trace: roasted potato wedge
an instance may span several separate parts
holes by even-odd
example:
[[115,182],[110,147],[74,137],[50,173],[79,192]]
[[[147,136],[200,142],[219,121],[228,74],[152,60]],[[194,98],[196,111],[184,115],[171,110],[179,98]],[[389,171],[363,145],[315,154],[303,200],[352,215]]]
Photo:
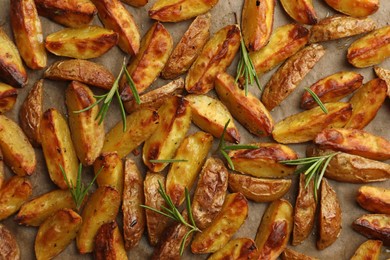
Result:
[[140,46],[140,36],[138,28],[133,17],[127,10],[119,0],[91,0],[96,7],[98,11],[98,15],[100,19],[106,28],[111,29],[117,33],[119,37],[118,46],[126,53],[131,55],[135,55],[138,53]]
[[213,254],[208,258],[208,260],[212,260],[233,259],[239,259],[244,260],[242,259],[252,260],[257,259],[258,251],[256,247],[255,243],[252,239],[246,238],[239,238],[232,240],[229,242],[222,248]]
[[356,198],[356,202],[357,201],[361,207],[371,212],[377,213],[390,214],[390,190],[388,189],[370,186],[361,186],[358,191]]
[[99,229],[95,237],[94,259],[98,260],[113,259],[119,259],[123,260],[128,259],[127,254],[124,247],[124,243],[120,232],[117,223],[114,221],[107,223],[103,224]]
[[72,81],[66,91],[65,96],[65,100],[68,112],[69,126],[72,134],[71,136],[76,154],[82,164],[87,165],[92,165],[101,152],[103,146],[105,133],[104,128],[104,124],[100,124],[96,119],[99,112],[99,107],[95,106],[83,112],[75,113],[75,111],[81,111],[93,105],[96,101],[93,92],[85,85],[76,81]]
[[[310,88],[320,99],[323,103],[334,102],[338,101],[350,94],[362,86],[363,79],[362,75],[355,72],[349,71],[343,71],[338,73],[330,75],[326,77],[321,79],[312,85]],[[306,109],[310,109],[318,105],[314,99],[309,92],[305,91],[301,99],[301,108]]]
[[192,115],[192,119],[193,123],[203,130],[211,134],[216,138],[220,138],[224,130],[225,125],[229,120],[229,123],[226,129],[224,137],[226,141],[233,143],[240,143],[240,135],[237,128],[234,123],[233,118],[228,110],[224,104],[220,101],[216,99],[210,97],[206,95],[202,95],[190,94],[185,97],[189,102],[191,107]]
[[245,95],[245,91],[240,89],[232,76],[226,73],[221,73],[217,75],[215,82],[215,89],[220,99],[226,106],[232,114],[248,131],[257,136],[267,136],[271,134],[274,126],[274,122],[269,112],[259,100],[259,99],[249,92],[247,96]]
[[385,26],[374,31],[368,34],[352,43],[348,49],[347,56],[348,62],[354,66],[358,68],[362,68],[372,66],[380,63],[390,56],[390,26]]
[[115,126],[107,133],[105,138],[104,145],[101,152],[103,153],[112,152],[117,152],[120,158],[124,157],[146,140],[155,132],[158,127],[159,123],[159,116],[156,111],[151,110],[146,108],[146,109],[139,110],[127,116],[126,121],[126,132],[123,131],[123,122],[121,121]]
[[5,181],[5,171],[3,158],[3,154],[0,148],[0,189],[1,189]]
[[325,49],[320,44],[311,44],[293,55],[275,72],[265,87],[262,95],[261,100],[268,110],[272,110],[288,97],[296,88],[299,84],[325,53]]
[[292,2],[288,0],[281,0],[281,3],[284,9],[291,18],[292,18],[296,21],[303,24],[313,25],[317,23],[317,15],[314,9],[313,5],[312,0],[301,0],[293,2]]
[[160,122],[156,130],[145,143],[143,147],[143,162],[152,172],[161,172],[168,164],[166,163],[153,163],[149,160],[171,159],[174,155],[181,142],[183,141],[191,123],[191,110],[188,102],[182,97],[174,96],[167,99],[158,111],[160,118]]
[[35,255],[38,260],[52,259],[59,254],[72,242],[81,226],[82,220],[81,216],[77,214],[77,213],[70,209],[60,209],[48,218],[40,225],[35,241]]
[[289,191],[291,184],[291,180],[276,180],[262,179],[244,175],[231,173],[229,174],[228,183],[229,189],[233,192],[239,192],[243,194],[246,198],[252,200],[256,202],[268,202],[273,201],[282,197]]
[[387,86],[387,96],[390,97],[390,70],[386,69],[376,66],[374,68],[375,73],[378,77],[386,82]]
[[55,108],[51,108],[44,113],[42,118],[40,132],[42,144],[42,148],[50,178],[56,185],[62,189],[68,189],[68,186],[61,169],[61,166],[68,179],[69,183],[76,184],[78,169],[78,159],[72,142],[69,128],[63,116]]
[[82,255],[83,254],[92,252],[94,248],[94,239],[100,226],[106,223],[113,221],[116,217],[118,213],[121,201],[119,193],[113,188],[109,186],[101,186],[91,195],[83,210],[82,215],[83,222],[79,231],[77,235],[77,247]]
[[45,46],[48,51],[58,56],[63,56],[81,59],[86,59],[97,58],[105,53],[118,43],[118,35],[114,31],[97,26],[86,26],[88,27],[76,28],[68,28],[58,31],[47,36],[45,42]]
[[275,140],[280,143],[299,143],[313,140],[324,128],[339,127],[343,127],[349,119],[352,113],[352,108],[349,103],[335,102],[324,104],[328,111],[328,114],[325,114],[320,107],[316,107],[310,110],[292,115],[277,123],[274,128],[272,135]]
[[12,109],[15,104],[17,96],[17,94],[18,94],[16,89],[6,84],[2,83],[0,83],[0,114],[2,114]]
[[123,2],[134,7],[140,7],[145,6],[148,2],[148,0],[122,0],[122,2]]
[[199,131],[194,134],[190,135],[183,140],[177,150],[174,159],[178,159],[187,160],[184,162],[173,162],[167,175],[166,184],[166,191],[176,206],[178,206],[182,204],[185,198],[185,189],[191,190],[191,189],[212,146],[213,142],[213,137],[207,133]]
[[283,252],[287,245],[292,229],[292,222],[293,210],[291,204],[287,201],[282,199],[278,199],[271,203],[266,210],[263,216],[256,235],[255,243],[259,251],[259,259],[277,259],[279,255]]
[[0,190],[0,220],[6,219],[20,209],[20,208],[28,199],[32,193],[32,186],[30,182],[24,177],[17,176],[13,176],[6,182],[4,184]]
[[379,9],[379,0],[325,0],[325,1],[329,6],[338,11],[347,15],[354,17],[365,17],[374,13]]
[[256,70],[257,74],[261,74],[266,72],[272,69],[285,60],[293,55],[303,47],[308,42],[309,32],[306,28],[298,24],[286,24],[288,25],[281,26],[276,29],[271,36],[267,45],[266,45],[258,51],[253,52],[249,52],[249,56],[253,63]]
[[205,45],[201,52],[189,70],[185,80],[185,88],[189,93],[200,94],[205,94],[214,88],[214,81],[219,72],[223,72],[230,66],[240,46],[240,28],[236,25],[228,25],[221,29],[213,35]]
[[4,225],[0,224],[0,259],[4,259],[4,260],[8,259],[13,260],[17,260],[21,259],[19,246],[16,240],[12,234]]
[[379,260],[380,252],[381,254],[382,241],[376,240],[367,240],[358,247],[354,254],[350,259],[351,260],[362,260],[366,259],[375,260]]
[[368,18],[360,19],[348,16],[343,16],[337,15],[335,16],[327,17],[318,22],[318,24],[313,25],[310,30],[310,37],[309,42],[313,43],[318,42],[333,40],[356,35],[369,32],[376,29],[376,23],[372,19]]
[[196,17],[182,37],[171,54],[164,68],[161,73],[161,77],[165,79],[173,79],[184,73],[188,70],[195,60],[208,40],[210,35],[211,15],[208,13],[203,15]]
[[113,86],[115,79],[112,73],[102,65],[87,60],[77,59],[69,59],[55,62],[44,72],[44,77],[49,79],[56,80],[66,80],[77,81],[93,86],[108,90]]
[[67,27],[83,27],[89,24],[92,20],[94,16],[97,12],[96,7],[92,4],[90,0],[65,0],[61,1],[53,0],[34,0],[36,5],[37,10],[39,15],[46,17],[54,21]]
[[352,225],[353,229],[368,238],[381,240],[385,246],[390,246],[390,232],[389,228],[390,224],[390,216],[386,214],[366,214],[355,220]]
[[298,252],[288,248],[286,248],[281,255],[281,259],[284,260],[319,260],[318,258],[312,257]]
[[36,157],[35,152],[32,146],[29,142],[26,136],[22,130],[15,122],[3,115],[0,115],[0,148],[3,154],[5,164],[10,167],[12,171],[16,174],[20,176],[32,175],[36,168]]
[[95,175],[99,174],[96,180],[99,186],[110,186],[116,189],[120,195],[122,195],[124,182],[124,176],[122,160],[121,159],[116,152],[111,152],[107,153],[102,153],[96,160],[94,164],[94,169]]
[[19,119],[20,125],[30,142],[33,146],[38,147],[41,145],[40,128],[43,112],[43,80],[41,79],[36,82],[31,89],[28,95],[24,101],[20,109],[19,114]]
[[247,217],[248,211],[248,203],[245,197],[240,193],[233,193],[226,196],[226,199],[221,210],[210,225],[200,233],[197,233],[191,244],[191,251],[196,254],[207,253],[213,253],[224,247],[244,222]]
[[224,164],[220,159],[209,157],[206,161],[201,171],[192,202],[192,211],[194,220],[198,228],[202,230],[206,229],[209,226],[220,211],[223,205],[225,199],[228,182],[228,177],[229,173]]
[[279,161],[297,159],[298,157],[294,150],[284,145],[273,143],[255,143],[251,145],[258,147],[255,149],[247,149],[233,150],[229,152],[229,156],[234,165],[235,170],[255,177],[272,178],[280,178],[293,174],[296,168],[293,166],[289,166],[279,163]]

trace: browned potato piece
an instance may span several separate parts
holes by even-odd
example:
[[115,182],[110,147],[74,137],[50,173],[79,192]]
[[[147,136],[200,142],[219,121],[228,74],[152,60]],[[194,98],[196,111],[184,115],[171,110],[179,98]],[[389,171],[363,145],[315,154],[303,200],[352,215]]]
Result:
[[[134,83],[138,93],[144,92],[157,78],[164,67],[165,64],[168,59],[173,47],[173,40],[168,30],[160,23],[156,21],[150,28],[141,40],[140,47],[138,54],[132,58],[127,66],[127,69]],[[121,96],[124,101],[130,101],[134,96],[124,74],[120,82],[121,92]]]
[[3,158],[3,154],[0,148],[0,189],[1,189],[5,181],[5,171]]
[[191,245],[191,251],[196,254],[207,253],[212,253],[224,247],[244,222],[247,217],[248,211],[248,203],[245,197],[240,193],[233,193],[226,196],[226,199],[221,210],[209,227],[205,229],[200,233],[196,233]]
[[268,82],[264,89],[261,100],[267,109],[271,110],[277,106],[289,96],[296,88],[299,84],[325,53],[325,49],[320,44],[311,44],[298,52],[288,59],[277,71]]
[[119,36],[118,46],[126,53],[131,55],[135,55],[138,53],[140,46],[140,36],[138,28],[133,17],[127,10],[119,0],[92,0],[98,11],[98,15],[105,27],[114,30]]
[[161,73],[162,78],[167,79],[173,79],[184,73],[188,70],[199,54],[209,38],[210,32],[211,19],[211,15],[209,13],[202,15],[198,16],[191,24],[187,30],[184,34],[170,56],[164,68]]
[[157,129],[145,143],[143,147],[143,162],[152,172],[161,172],[169,163],[153,163],[149,160],[172,159],[177,149],[184,138],[191,124],[191,110],[188,102],[182,97],[174,96],[167,99],[158,111],[160,118],[160,123],[157,127]]
[[229,152],[229,156],[234,165],[235,170],[255,177],[272,178],[279,178],[294,174],[296,167],[292,166],[288,166],[280,163],[278,161],[298,159],[297,155],[294,150],[284,145],[273,143],[255,143],[251,145],[259,147],[255,149],[247,149],[233,150]]
[[185,88],[189,93],[200,94],[205,94],[214,88],[214,81],[219,73],[225,71],[231,64],[240,46],[240,28],[236,25],[228,25],[221,29],[212,36],[206,44],[197,58],[189,70],[185,80]]
[[[323,103],[334,102],[338,101],[343,98],[350,94],[362,86],[363,79],[363,75],[350,71],[341,71],[343,72],[336,73],[319,80],[310,87],[310,88],[320,99]],[[301,99],[301,108],[306,109],[310,109],[318,105],[314,99],[309,92],[305,91]]]
[[39,15],[46,17],[54,21],[67,27],[83,27],[89,24],[92,20],[94,16],[97,12],[96,7],[92,4],[90,0],[64,0],[60,1],[54,0],[34,0],[36,5],[37,10]]
[[16,240],[12,234],[4,225],[0,224],[0,259],[2,259],[7,260],[5,259],[17,260],[21,259],[19,246]]
[[218,0],[184,0],[180,1],[172,0],[157,0],[154,4],[149,11],[149,16],[153,19],[163,22],[176,22],[185,20],[190,19],[199,15],[206,13],[218,3]]
[[390,97],[390,70],[386,69],[376,66],[374,68],[375,73],[378,77],[386,82],[387,86],[387,96]]
[[96,160],[94,164],[94,171],[95,175],[99,174],[96,180],[99,187],[100,186],[110,186],[116,189],[120,195],[122,195],[123,189],[124,176],[122,160],[121,159],[116,152],[110,152],[108,153],[102,153]]
[[385,246],[390,246],[390,232],[389,228],[390,224],[390,215],[384,214],[366,214],[355,220],[352,225],[353,229],[370,239],[377,239],[382,241]]
[[18,176],[13,176],[6,182],[4,184],[0,190],[0,221],[7,218],[14,213],[19,210],[23,203],[25,203],[29,197],[32,193],[32,186],[30,182],[26,178]]
[[264,0],[260,1],[252,0],[245,0],[241,15],[242,19],[242,33],[244,41],[246,46],[249,51],[257,51],[267,44],[272,32],[274,18],[275,0]]
[[261,74],[266,72],[272,69],[279,64],[288,58],[293,55],[304,46],[308,43],[309,32],[306,28],[298,24],[286,24],[288,25],[281,26],[276,29],[271,36],[267,45],[262,48],[258,51],[248,53],[253,63],[256,70],[257,74]]
[[43,36],[41,22],[38,15],[34,1],[35,0],[12,0],[10,3],[10,19],[16,45],[17,46],[21,56],[28,67],[32,69],[41,69],[47,66],[47,57],[43,42]]
[[288,0],[281,0],[281,3],[284,9],[288,14],[291,17],[298,22],[304,24],[313,25],[317,23],[317,15],[314,9],[313,5],[312,0],[301,0],[293,2]]
[[94,238],[99,228],[102,224],[107,223],[113,221],[116,217],[118,213],[121,201],[120,195],[114,188],[107,186],[101,186],[91,195],[83,210],[82,215],[83,222],[81,227],[77,235],[77,247],[82,255],[83,254],[92,252],[94,248]]
[[274,122],[269,112],[260,101],[260,100],[249,92],[247,96],[245,95],[245,91],[239,88],[233,77],[226,73],[221,73],[217,75],[215,82],[215,89],[220,99],[227,107],[232,114],[248,131],[257,136],[266,136],[270,135],[274,126]]
[[386,26],[376,30],[352,43],[348,49],[347,58],[349,63],[356,67],[361,68],[372,66],[380,63],[390,56],[390,26]]
[[305,175],[301,173],[299,184],[299,192],[296,201],[294,211],[294,221],[292,241],[292,245],[298,245],[302,243],[310,234],[313,228],[314,224],[316,210],[317,206],[317,202],[314,195],[314,180],[311,180],[308,186],[306,188],[305,181]]
[[252,260],[257,259],[258,253],[257,247],[256,246],[253,240],[248,238],[239,238],[232,240],[219,250],[211,255],[208,259],[208,260],[212,260],[235,259],[239,259],[243,260],[245,259]]
[[339,127],[343,127],[349,119],[352,113],[352,106],[348,103],[336,102],[334,103],[330,103],[324,104],[328,111],[328,114],[325,114],[320,107],[316,107],[310,110],[292,115],[277,123],[272,134],[275,140],[280,143],[299,143],[313,140],[324,128]]
[[134,161],[130,159],[126,159],[125,163],[124,174],[123,201],[122,205],[123,219],[123,224],[125,247],[126,250],[129,250],[137,245],[141,239],[145,228],[145,214],[144,210],[140,205],[144,204],[143,178]]
[[65,96],[66,100],[65,100],[68,112],[69,125],[72,135],[71,135],[75,151],[81,163],[85,165],[92,165],[97,157],[98,157],[103,146],[105,133],[104,128],[104,124],[100,124],[96,119],[99,112],[99,107],[95,106],[86,111],[79,113],[75,113],[75,111],[81,111],[93,105],[96,101],[93,92],[85,85],[76,81],[72,81],[66,91]]
[[123,131],[123,122],[121,121],[108,132],[105,137],[104,145],[101,152],[103,153],[110,152],[117,152],[120,158],[124,157],[146,140],[155,132],[159,124],[159,116],[156,111],[151,110],[146,108],[146,109],[139,110],[127,116],[126,121],[126,132]]
[[35,152],[22,130],[15,122],[3,115],[0,115],[0,148],[2,151],[6,165],[9,166],[14,173],[20,176],[32,175],[36,168],[36,157]]
[[320,21],[310,29],[310,43],[319,42],[333,40],[356,35],[372,31],[372,30],[376,29],[376,23],[372,19],[368,18],[360,19],[352,17],[336,15],[337,16],[326,17]]
[[87,60],[77,59],[70,59],[54,62],[44,73],[44,77],[49,79],[58,80],[73,80],[77,81],[93,86],[109,90],[112,86],[115,80],[115,79],[112,73],[102,65]]
[[122,0],[122,2],[123,2],[134,7],[140,7],[145,6],[148,2],[148,0]]
[[374,260],[379,260],[380,252],[381,254],[382,241],[376,240],[367,240],[358,247],[354,254],[350,259],[351,260],[363,260],[367,259]]
[[328,181],[324,178],[321,183],[320,208],[318,219],[318,234],[319,234],[316,245],[319,250],[322,250],[334,243],[338,237],[341,231],[341,209],[337,195],[333,188],[329,185]]
[[362,129],[370,123],[375,117],[378,111],[382,105],[387,95],[387,85],[385,81],[381,79],[377,78],[368,82],[361,87],[357,90],[349,101],[353,109],[352,114],[348,122],[345,126],[345,128],[349,128]]
[[33,146],[38,147],[41,145],[40,128],[43,112],[43,80],[41,79],[36,82],[31,89],[28,95],[24,101],[20,109],[19,114],[19,119],[20,125],[26,135]]
[[77,213],[72,210],[68,209],[60,209],[48,218],[40,225],[35,241],[35,254],[38,260],[52,259],[63,251],[72,241],[76,236],[77,233],[80,228],[82,222],[82,218]]
[[255,242],[257,247],[259,251],[259,259],[277,259],[279,255],[283,252],[287,245],[290,235],[292,228],[292,220],[293,210],[291,205],[287,200],[280,199],[271,203],[266,210],[263,216],[256,235]]
[[94,259],[98,260],[115,259],[119,259],[123,260],[128,259],[127,254],[125,250],[123,240],[117,224],[115,221],[103,224],[99,229],[95,237]]
[[76,185],[77,174],[78,172],[78,160],[72,142],[69,128],[63,116],[55,108],[51,108],[44,113],[42,118],[40,131],[42,143],[42,147],[48,171],[51,179],[56,185],[62,189],[69,189],[60,166],[62,167],[71,185]]
[[210,157],[206,161],[201,171],[192,202],[192,211],[195,223],[199,229],[204,230],[210,225],[221,209],[225,199],[228,182],[228,177],[229,173],[224,164],[220,159]]
[[345,14],[349,15],[353,17],[365,17],[374,13],[378,10],[379,6],[379,0],[325,0],[326,3],[333,8],[338,11]]
[[17,90],[14,88],[6,84],[2,83],[0,83],[0,114],[2,114],[12,109],[16,101],[17,95]]
[[52,215],[59,210],[65,208],[72,209],[76,209],[76,205],[69,190],[53,190],[53,191],[46,193],[35,198],[30,201],[23,204],[19,211],[14,220],[19,224],[30,226],[38,226],[42,224],[48,217]]
[[224,137],[226,141],[233,143],[240,143],[240,135],[237,128],[234,123],[233,118],[229,111],[226,107],[222,102],[218,100],[205,95],[190,94],[185,97],[189,102],[191,107],[192,115],[192,119],[193,123],[203,130],[211,134],[216,138],[220,138],[224,130],[226,124],[230,119],[230,121],[226,129],[225,135]]
[[45,44],[46,49],[57,56],[63,56],[81,59],[86,59],[97,58],[105,53],[118,43],[118,35],[114,31],[97,26],[86,26],[88,27],[76,28],[67,28],[51,34],[46,37]]
[[304,254],[298,252],[288,248],[286,248],[281,255],[281,259],[284,260],[319,260],[319,259],[314,257],[308,256]]
[[291,184],[291,180],[273,180],[256,178],[249,176],[238,174],[230,173],[228,179],[229,189],[233,192],[240,192],[248,199],[252,200],[256,202],[268,202],[273,201],[282,197],[289,191]]
[[369,211],[376,213],[390,214],[390,190],[388,189],[370,186],[361,186],[358,191],[356,198],[357,201],[361,207]]
[[3,46],[0,49],[0,78],[6,83],[16,87],[23,87],[27,82],[27,73],[24,67],[17,48],[12,41],[7,35],[1,27],[0,30],[0,46]]

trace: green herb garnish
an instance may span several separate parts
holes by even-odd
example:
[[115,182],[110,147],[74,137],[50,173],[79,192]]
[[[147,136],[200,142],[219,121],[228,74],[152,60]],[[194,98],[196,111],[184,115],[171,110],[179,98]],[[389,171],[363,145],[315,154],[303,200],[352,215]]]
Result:
[[188,162],[188,160],[184,159],[158,159],[152,160],[154,159],[150,160],[149,161],[149,162],[154,163],[168,163],[183,162]]
[[316,93],[309,88],[305,87],[304,89],[312,96],[315,101],[320,107],[325,114],[328,114],[328,110],[327,109],[322,102]]

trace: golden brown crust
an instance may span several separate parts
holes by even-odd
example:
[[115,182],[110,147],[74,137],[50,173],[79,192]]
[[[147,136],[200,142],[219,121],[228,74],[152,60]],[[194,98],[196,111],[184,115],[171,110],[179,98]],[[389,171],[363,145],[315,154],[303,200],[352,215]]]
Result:
[[122,196],[124,182],[123,177],[124,179],[123,165],[121,159],[116,152],[110,152],[106,153],[102,153],[96,160],[93,165],[94,167],[94,171],[95,175],[99,174],[96,180],[98,186],[110,186],[117,190],[120,195]]
[[6,84],[2,83],[0,83],[0,114],[2,114],[10,110],[14,107],[18,93],[17,94],[17,89],[10,86]]
[[381,253],[382,241],[376,240],[367,240],[358,247],[354,254],[350,259],[351,260],[359,260],[366,259],[379,260],[380,255]]
[[378,187],[368,186],[361,186],[358,191],[356,198],[356,202],[357,201],[361,207],[371,212],[377,213],[390,214],[390,190],[388,189]]
[[145,6],[148,2],[148,0],[122,0],[122,2],[123,2],[134,7],[140,7]]
[[2,259],[7,260],[5,259],[14,260],[19,260],[21,259],[19,246],[16,240],[13,235],[4,225],[0,224],[0,259]]
[[317,16],[312,3],[312,0],[299,0],[294,2],[287,0],[281,0],[281,3],[285,11],[295,20],[300,23],[311,25],[313,25],[317,23]]
[[207,259],[210,260],[221,260],[225,259],[225,260],[229,259],[244,260],[253,260],[257,259],[258,255],[258,251],[254,241],[252,239],[246,238],[238,238],[233,240],[232,240],[228,243],[222,248],[213,254]]
[[286,248],[281,255],[281,259],[284,260],[319,260],[319,259],[314,257],[308,256],[304,254],[300,253],[289,248]]
[[376,66],[374,66],[374,70],[376,75],[381,79],[385,81],[387,86],[387,96],[390,97],[390,70],[386,69]]
[[127,254],[124,247],[123,240],[116,222],[112,221],[113,222],[106,223],[101,226],[100,227],[95,237],[94,259],[99,260],[110,260],[123,259],[127,259]]
[[365,17],[374,13],[379,9],[379,0],[325,0],[326,3],[333,8],[338,11],[345,14],[349,15],[353,17]]
[[382,241],[384,246],[390,246],[390,228],[389,230],[390,222],[390,216],[386,214],[366,214],[355,220],[352,224],[352,228],[356,231],[370,239],[377,239]]

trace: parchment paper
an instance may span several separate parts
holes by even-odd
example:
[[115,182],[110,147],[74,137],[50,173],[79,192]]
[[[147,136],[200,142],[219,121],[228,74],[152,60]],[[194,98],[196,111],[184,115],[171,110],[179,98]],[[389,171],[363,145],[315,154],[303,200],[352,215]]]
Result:
[[[341,204],[342,212],[342,231],[340,236],[334,244],[322,251],[318,251],[315,246],[316,232],[316,227],[310,236],[302,245],[295,247],[289,246],[296,250],[321,259],[350,259],[357,247],[367,239],[352,230],[351,223],[357,218],[366,212],[355,203],[355,197],[357,190],[361,185],[348,184],[329,181],[336,191]],[[271,113],[276,122],[292,114],[299,112],[299,100],[303,91],[303,87],[308,87],[319,79],[331,74],[344,70],[351,70],[363,74],[365,83],[374,77],[373,68],[357,69],[348,64],[346,58],[346,51],[349,45],[360,36],[323,43],[326,49],[326,54],[306,77],[293,94]],[[211,33],[215,32],[226,25],[235,23],[235,12],[240,19],[243,0],[222,0],[211,10],[212,18]],[[12,216],[5,220],[1,221],[16,237],[21,249],[22,259],[35,259],[34,248],[34,242],[37,229],[33,227],[17,226]],[[44,87],[44,98],[45,110],[51,107],[55,107],[65,114],[64,93],[68,83],[64,82],[45,80]],[[38,166],[35,174],[29,178],[33,186],[33,194],[32,198],[56,188],[49,178],[41,149],[36,149]],[[249,202],[249,214],[247,220],[233,238],[248,237],[254,239],[258,227],[267,204]],[[388,98],[373,121],[365,129],[390,140],[389,124],[390,114],[390,103]],[[20,107],[33,83],[42,77],[44,70],[36,71],[29,70],[29,84],[23,89],[19,89],[16,106],[5,115],[17,121]],[[115,47],[101,57],[93,60],[106,66],[116,76],[119,72],[123,54],[118,47]],[[142,36],[154,22],[148,17],[147,12],[156,0],[150,0],[149,4],[141,8],[126,7],[135,18]],[[139,246],[128,252],[129,259],[148,259],[153,251],[144,235]],[[380,26],[389,25],[390,21],[390,1],[382,0],[380,10],[371,16]],[[0,0],[0,21],[8,35],[12,36],[9,20],[9,0]],[[164,24],[172,35],[176,44],[189,25],[191,20],[173,24]],[[79,255],[74,242],[55,259],[91,259],[92,255]],[[115,100],[111,106],[105,124],[106,132],[120,120],[119,108]],[[282,25],[293,22],[284,11],[278,0],[275,11],[274,29]],[[313,0],[319,19],[336,13],[321,0]],[[242,139],[242,143],[272,141],[267,138],[258,138],[248,133],[239,123],[235,122],[238,126]],[[41,16],[45,38],[48,34],[64,28]],[[297,192],[296,176],[293,176],[294,182],[290,191],[285,197],[294,205]],[[208,255],[193,255],[188,248],[182,259],[205,259]],[[291,145],[302,157],[307,144]],[[264,86],[276,69],[261,77],[261,82]],[[384,247],[380,259],[386,259],[390,257],[390,249]],[[168,81],[158,79],[150,89],[163,85]],[[390,181],[372,184],[372,185],[390,188]],[[48,65],[61,58],[48,54]],[[84,181],[91,180],[91,169],[86,169]],[[141,155],[135,157],[132,153],[130,157],[135,158],[145,174],[145,169],[140,162]],[[235,76],[236,59],[228,71]],[[384,68],[390,69],[390,58],[381,64]],[[249,90],[259,96],[258,89],[254,86]],[[99,89],[92,88],[96,94],[103,92]],[[215,139],[212,153],[216,150],[217,141]],[[192,126],[190,133],[198,131],[196,127]],[[7,178],[13,175],[7,167]],[[96,16],[93,24],[101,24]],[[121,225],[121,213],[116,220]]]

